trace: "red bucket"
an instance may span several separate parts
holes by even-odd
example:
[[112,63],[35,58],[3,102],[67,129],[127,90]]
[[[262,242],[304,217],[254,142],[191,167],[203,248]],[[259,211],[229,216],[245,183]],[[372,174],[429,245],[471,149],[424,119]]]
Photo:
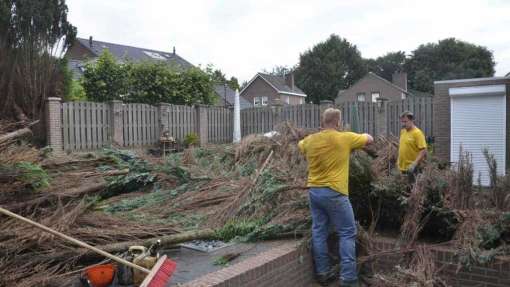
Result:
[[97,265],[90,267],[85,270],[86,275],[93,287],[107,287],[113,282],[114,276],[116,269],[114,264],[103,264],[101,265]]

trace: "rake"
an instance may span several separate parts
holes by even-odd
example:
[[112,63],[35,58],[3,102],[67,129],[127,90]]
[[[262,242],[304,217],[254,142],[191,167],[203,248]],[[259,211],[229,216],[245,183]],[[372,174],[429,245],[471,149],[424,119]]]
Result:
[[59,232],[48,227],[38,223],[0,207],[0,213],[22,221],[59,237],[63,239],[71,242],[81,247],[88,249],[129,267],[136,269],[148,274],[139,287],[165,287],[169,282],[176,268],[176,263],[165,256],[160,257],[152,269],[152,271],[104,251],[81,241]]

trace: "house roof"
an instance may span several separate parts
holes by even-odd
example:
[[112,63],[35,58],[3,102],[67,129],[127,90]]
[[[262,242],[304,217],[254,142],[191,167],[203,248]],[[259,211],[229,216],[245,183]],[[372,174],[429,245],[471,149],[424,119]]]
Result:
[[305,97],[307,96],[301,89],[294,85],[293,89],[287,85],[284,78],[280,76],[276,76],[262,73],[257,73],[250,81],[241,92],[242,94],[245,89],[249,87],[252,82],[258,78],[260,78],[267,82],[271,87],[275,89],[278,93],[287,94]]
[[176,64],[184,68],[188,68],[193,67],[193,65],[178,55],[172,52],[159,51],[155,50],[117,44],[94,40],[92,40],[92,48],[90,45],[90,39],[78,38],[76,40],[83,46],[95,55],[99,56],[105,48],[118,59],[127,58],[134,61],[153,60],[168,61]]
[[69,69],[72,73],[72,74],[75,79],[79,79],[83,75],[84,63],[80,60],[69,59],[67,64]]
[[[407,90],[407,91],[387,80],[372,72],[368,72],[363,78],[359,80],[353,85],[351,87],[355,85],[364,78],[369,77],[373,78],[385,84],[390,86],[399,91],[406,94],[406,95],[420,97],[430,97],[434,96],[432,94],[411,89]],[[341,90],[338,92],[337,96],[341,96],[344,92],[348,91],[350,88],[349,89]]]
[[372,72],[369,72],[368,75],[373,77],[391,86],[404,93],[409,94],[410,94],[409,91],[407,91],[398,86],[391,82],[383,78]]
[[[215,92],[219,95],[221,101],[226,101],[228,104],[233,106],[235,101],[235,91],[233,90],[229,87],[222,84],[215,84],[214,88]],[[244,98],[240,96],[239,101],[240,99],[240,107],[241,111],[243,109],[252,107],[252,104],[249,102]]]

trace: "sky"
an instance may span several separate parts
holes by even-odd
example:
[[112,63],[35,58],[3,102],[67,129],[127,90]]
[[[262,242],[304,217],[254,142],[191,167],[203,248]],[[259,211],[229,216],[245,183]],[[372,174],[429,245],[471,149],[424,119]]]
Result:
[[220,69],[229,77],[234,76],[241,81],[248,81],[258,72],[271,69],[275,66],[295,66],[299,61],[299,56],[320,42],[324,41],[333,33],[356,45],[364,58],[374,58],[393,51],[404,51],[409,54],[420,45],[452,37],[486,47],[493,52],[496,63],[496,76],[503,76],[510,72],[510,1],[506,0],[440,0],[384,0],[316,0],[312,1],[264,0],[251,1],[233,0],[218,1],[210,0],[165,1],[160,0],[68,0],[68,20],[78,28],[78,37],[87,38],[91,35],[96,40],[171,52],[175,45],[177,54],[195,65],[204,67],[210,63]]

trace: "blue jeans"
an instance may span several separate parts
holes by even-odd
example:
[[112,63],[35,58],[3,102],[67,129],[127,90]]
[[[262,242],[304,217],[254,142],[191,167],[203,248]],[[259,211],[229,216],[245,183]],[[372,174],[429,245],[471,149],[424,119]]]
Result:
[[357,235],[357,230],[352,207],[348,197],[328,188],[310,188],[309,192],[311,216],[312,216],[312,249],[314,258],[316,273],[324,273],[330,271],[330,266],[327,241],[329,233],[329,224],[332,224],[339,239],[339,250],[341,270],[339,278],[343,281],[357,280],[355,243]]

